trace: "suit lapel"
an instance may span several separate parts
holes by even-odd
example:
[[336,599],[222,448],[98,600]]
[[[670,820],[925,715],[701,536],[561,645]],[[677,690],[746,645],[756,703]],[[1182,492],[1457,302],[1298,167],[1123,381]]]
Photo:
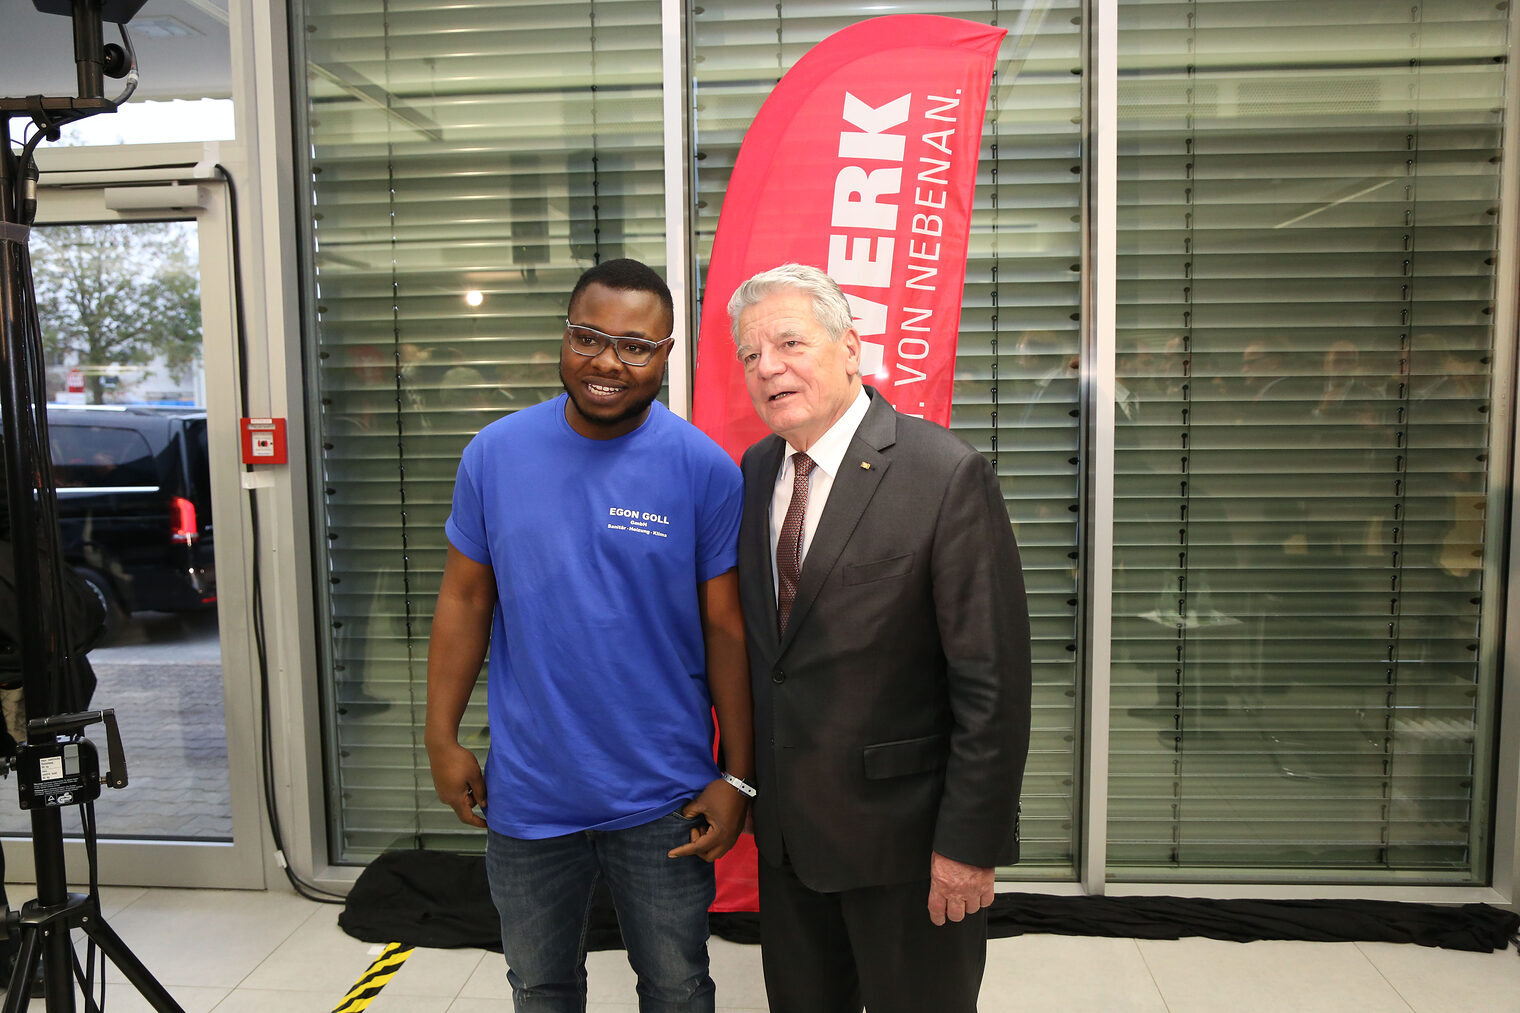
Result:
[[787,629],[780,646],[784,650],[801,627],[825,580],[836,564],[891,462],[890,457],[882,452],[895,443],[896,417],[894,409],[875,391],[867,387],[871,403],[843,458],[804,561]]

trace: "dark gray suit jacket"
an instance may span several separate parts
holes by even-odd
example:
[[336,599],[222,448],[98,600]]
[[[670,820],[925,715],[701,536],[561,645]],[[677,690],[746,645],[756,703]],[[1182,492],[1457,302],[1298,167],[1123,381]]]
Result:
[[806,557],[785,638],[777,638],[768,514],[776,476],[789,447],[771,435],[749,449],[741,462],[746,485],[738,565],[754,699],[758,797],[753,810],[761,857],[775,866],[786,853],[802,883],[817,891],[835,891],[927,879],[931,852],[985,868],[1017,859],[1017,812],[1030,723],[1029,625],[1020,561],[999,486],[986,459],[945,428],[900,414],[869,387],[872,402],[841,465]]

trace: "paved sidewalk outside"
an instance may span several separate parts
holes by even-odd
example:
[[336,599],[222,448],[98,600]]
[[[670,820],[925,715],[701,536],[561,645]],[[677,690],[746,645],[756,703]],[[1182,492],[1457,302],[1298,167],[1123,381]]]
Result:
[[[186,616],[152,614],[135,618],[114,644],[91,651],[90,660],[99,682],[90,709],[115,708],[130,781],[124,790],[105,789],[95,805],[100,838],[170,838],[208,841],[232,839],[232,824],[220,657],[214,614]],[[28,835],[31,816],[19,808],[15,780],[0,781],[0,833]],[[84,731],[98,751],[103,774],[109,765],[104,725],[96,724]],[[80,825],[77,807],[63,813],[66,833],[79,834]]]

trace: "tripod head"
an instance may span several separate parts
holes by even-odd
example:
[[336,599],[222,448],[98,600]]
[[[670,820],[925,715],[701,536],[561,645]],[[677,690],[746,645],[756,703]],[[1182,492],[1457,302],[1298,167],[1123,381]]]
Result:
[[[45,97],[40,95],[0,99],[0,115],[27,114],[56,140],[56,124],[92,113],[114,111],[135,89],[135,65],[124,27],[139,11],[147,0],[32,0],[38,12],[72,17],[78,94],[71,97]],[[127,90],[115,99],[104,98],[104,77],[121,78],[133,74]],[[103,43],[103,25],[107,21],[122,27],[123,45]]]

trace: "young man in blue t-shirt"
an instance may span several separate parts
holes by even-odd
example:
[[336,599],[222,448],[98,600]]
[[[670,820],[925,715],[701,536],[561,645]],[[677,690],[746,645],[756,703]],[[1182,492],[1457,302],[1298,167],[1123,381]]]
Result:
[[[580,1011],[585,1003],[584,927],[597,877],[607,878],[644,1010],[713,1011],[715,1002],[706,949],[714,861],[732,846],[746,818],[753,767],[749,680],[735,566],[743,490],[738,468],[711,440],[656,401],[672,340],[673,308],[669,290],[656,273],[634,260],[613,260],[586,271],[571,295],[559,366],[565,394],[487,425],[464,451],[446,529],[450,546],[429,642],[426,741],[436,791],[464,823],[488,828],[487,866],[517,1011]],[[458,743],[458,728],[489,645],[488,705],[491,745],[484,774],[472,753]],[[712,759],[713,709],[721,727],[722,767]]]

